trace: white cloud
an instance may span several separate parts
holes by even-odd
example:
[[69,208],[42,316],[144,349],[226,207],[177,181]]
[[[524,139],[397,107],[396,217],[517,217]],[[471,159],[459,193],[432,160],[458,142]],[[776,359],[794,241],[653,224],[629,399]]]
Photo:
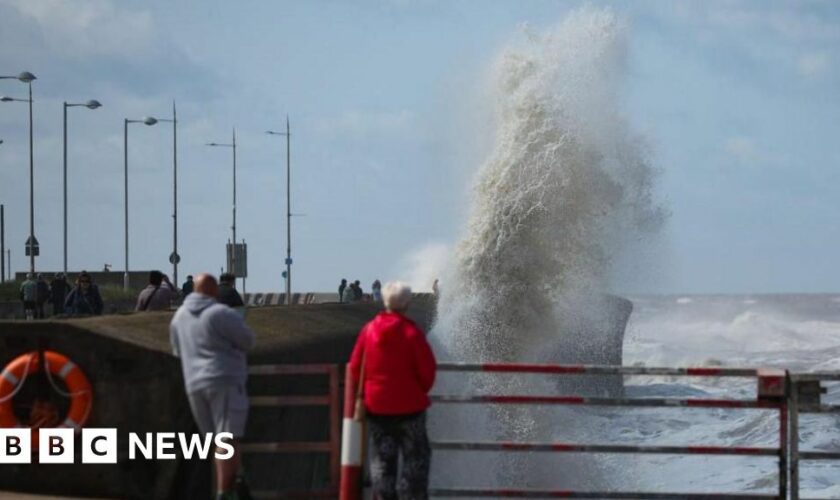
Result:
[[797,68],[801,76],[808,78],[816,78],[827,72],[830,66],[830,56],[825,52],[813,52],[811,53],[802,54],[797,61]]
[[34,21],[48,49],[61,54],[79,57],[94,55],[126,55],[142,53],[152,47],[155,39],[154,20],[149,12],[130,12],[119,9],[112,0],[89,0],[82,2],[74,2],[62,0],[0,0],[0,4],[14,9],[23,17]]
[[395,274],[399,279],[410,284],[414,292],[430,292],[434,280],[441,277],[448,263],[450,255],[450,247],[442,243],[430,243],[413,251],[401,259]]

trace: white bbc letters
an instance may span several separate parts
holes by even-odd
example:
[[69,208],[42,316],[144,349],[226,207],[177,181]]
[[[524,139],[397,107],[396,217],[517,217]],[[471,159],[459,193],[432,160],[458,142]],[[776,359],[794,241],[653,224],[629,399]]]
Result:
[[85,428],[82,431],[82,463],[117,463],[117,429]]
[[0,464],[25,464],[31,462],[31,430],[27,428],[10,428],[8,429],[0,429]]
[[39,463],[66,464],[74,462],[74,448],[75,430],[71,428],[41,428],[39,431]]

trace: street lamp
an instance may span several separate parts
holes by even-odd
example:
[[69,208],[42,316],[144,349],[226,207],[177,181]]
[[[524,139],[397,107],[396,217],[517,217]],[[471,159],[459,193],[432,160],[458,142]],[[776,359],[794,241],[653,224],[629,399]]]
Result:
[[94,110],[101,107],[101,103],[96,100],[90,100],[85,103],[69,103],[65,101],[63,104],[63,199],[64,203],[63,232],[63,270],[66,276],[68,269],[68,247],[67,243],[68,239],[68,230],[67,217],[68,210],[67,181],[67,146],[68,142],[67,137],[67,109],[70,107],[85,107],[89,109]]
[[125,231],[124,235],[125,241],[125,260],[124,283],[124,289],[129,290],[129,251],[128,200],[128,125],[132,123],[142,123],[148,126],[153,126],[159,121],[153,117],[147,117],[141,120],[136,120],[124,119],[124,198],[125,202],[124,207],[124,223]]
[[235,275],[238,268],[236,260],[236,187],[236,142],[235,127],[233,130],[231,143],[218,143],[214,142],[205,144],[208,146],[215,147],[228,147],[232,148],[233,156],[233,194],[232,217],[232,227],[231,225],[233,246],[232,248],[231,265],[232,269],[229,269],[228,272],[233,272]]
[[290,193],[290,129],[288,116],[287,115],[286,126],[286,132],[266,131],[266,134],[272,135],[285,136],[286,138],[287,153],[286,157],[287,191],[287,255],[285,262],[286,266],[286,301],[287,305],[292,305],[291,288],[291,267],[292,263],[291,252],[291,229]]
[[177,237],[178,233],[177,228],[177,117],[175,101],[173,101],[173,119],[157,119],[158,122],[173,123],[173,216],[173,251],[169,258],[170,262],[173,266],[173,278],[175,286],[178,286],[178,265],[180,261],[180,257],[177,250]]
[[31,72],[23,72],[16,76],[0,76],[0,79],[16,79],[28,85],[29,99],[17,99],[6,97],[1,98],[2,102],[29,102],[29,124],[30,168],[30,234],[29,239],[30,249],[30,272],[34,273],[35,269],[35,253],[34,216],[34,152],[33,129],[33,111],[32,82],[37,78]]

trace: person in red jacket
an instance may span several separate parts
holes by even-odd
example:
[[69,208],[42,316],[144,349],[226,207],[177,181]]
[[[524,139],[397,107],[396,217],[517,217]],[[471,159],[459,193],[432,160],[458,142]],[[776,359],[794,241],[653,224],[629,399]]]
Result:
[[[382,293],[386,311],[380,313],[362,328],[351,357],[350,363],[354,384],[358,383],[363,370],[363,395],[372,442],[371,465],[371,478],[375,497],[385,500],[395,500],[399,497],[403,499],[427,499],[431,452],[426,430],[426,410],[430,405],[428,394],[434,383],[436,371],[436,360],[422,330],[404,314],[411,300],[411,287],[399,282],[391,282],[384,286]],[[399,454],[402,454],[402,470],[398,472]]]

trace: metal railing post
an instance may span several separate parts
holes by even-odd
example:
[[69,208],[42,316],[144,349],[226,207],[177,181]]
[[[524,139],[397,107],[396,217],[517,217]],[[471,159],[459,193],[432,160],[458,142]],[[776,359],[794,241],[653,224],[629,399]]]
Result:
[[792,378],[789,384],[789,407],[788,405],[790,431],[789,435],[790,473],[790,500],[799,500],[799,404],[798,383]]

